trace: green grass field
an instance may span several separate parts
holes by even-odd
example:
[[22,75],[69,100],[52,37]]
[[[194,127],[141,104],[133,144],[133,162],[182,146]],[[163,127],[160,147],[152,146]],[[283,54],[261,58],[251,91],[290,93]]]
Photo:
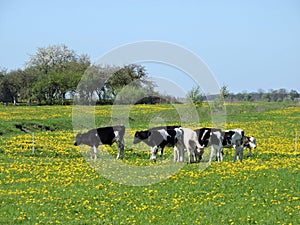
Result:
[[[189,224],[300,224],[300,214],[299,173],[300,141],[298,137],[300,132],[300,106],[284,103],[236,103],[226,105],[226,129],[241,127],[249,135],[255,135],[258,146],[253,155],[242,162],[233,162],[233,149],[225,150],[225,160],[221,163],[213,163],[205,169],[201,168],[201,163],[183,164],[177,172],[149,185],[139,186],[121,184],[110,180],[110,174],[105,176],[90,162],[83,157],[86,148],[75,147],[72,120],[72,106],[14,107],[0,106],[0,168],[0,224]],[[129,120],[131,130],[126,135],[125,157],[123,161],[111,161],[141,168],[159,169],[163,165],[155,164],[149,160],[149,147],[142,144],[132,145],[134,131],[161,124],[177,124],[181,121],[174,105],[139,105],[130,107],[122,106],[120,113],[130,109]],[[95,118],[97,126],[110,123],[112,115],[110,106],[96,106],[95,111]],[[196,107],[200,120],[200,124],[191,124],[189,128],[198,128],[211,125],[210,112],[208,105]],[[117,146],[99,148],[100,153],[104,158],[108,152],[115,157],[117,153]],[[171,148],[166,148],[164,162],[171,161],[173,152]],[[133,179],[135,173],[121,178],[125,180]],[[34,132],[34,154],[32,154],[32,132]],[[151,177],[137,177],[147,183]],[[20,130],[20,126],[30,132],[26,133]],[[160,176],[154,172],[152,176]],[[209,155],[210,149],[205,149]]]

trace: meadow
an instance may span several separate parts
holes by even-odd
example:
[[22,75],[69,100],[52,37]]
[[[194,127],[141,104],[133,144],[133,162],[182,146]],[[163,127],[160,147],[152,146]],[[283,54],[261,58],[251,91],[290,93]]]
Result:
[[[139,186],[120,184],[97,172],[85,158],[82,149],[74,145],[74,135],[72,123],[72,106],[0,106],[0,224],[188,224],[300,224],[300,214],[299,173],[300,141],[297,137],[300,133],[300,106],[287,103],[232,103],[226,105],[226,129],[239,127],[245,130],[247,135],[256,136],[258,146],[249,158],[233,163],[233,149],[225,149],[225,160],[220,163],[214,162],[205,169],[201,169],[199,163],[183,164],[179,171],[156,183]],[[137,105],[130,107],[130,122],[131,130],[126,135],[125,158],[122,162],[134,166],[154,168],[160,166],[149,161],[149,147],[142,144],[132,145],[134,131],[160,124],[179,124],[180,119],[173,105]],[[96,125],[108,124],[111,118],[111,106],[95,106]],[[206,104],[196,107],[200,120],[200,124],[191,124],[191,128],[198,128],[211,125],[209,108]],[[100,153],[107,152],[115,157],[117,153],[117,146],[99,148]],[[164,161],[171,160],[173,151],[168,147],[165,152]],[[34,155],[32,151],[32,135],[34,131]],[[140,179],[149,179],[147,176]],[[211,149],[205,149],[209,153]]]

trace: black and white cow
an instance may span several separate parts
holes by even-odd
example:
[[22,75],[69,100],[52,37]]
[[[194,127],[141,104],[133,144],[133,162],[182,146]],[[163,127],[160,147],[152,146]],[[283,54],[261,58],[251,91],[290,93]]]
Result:
[[177,140],[177,142],[174,147],[174,162],[184,162],[184,151],[186,150],[188,154],[188,161],[189,163],[196,162],[196,156],[197,154],[201,154],[201,152],[204,147],[199,144],[198,139],[197,133],[191,129],[187,128],[179,127],[181,128],[175,128],[176,134],[175,136]]
[[156,159],[156,155],[158,151],[159,147],[160,149],[160,161],[162,161],[163,151],[165,147],[165,146],[174,147],[177,141],[175,128],[179,128],[179,126],[158,126],[160,127],[149,128],[151,129],[141,131],[137,131],[134,136],[134,140],[133,143],[136,144],[140,142],[144,142],[145,143],[149,146],[151,147],[151,158],[155,163]]
[[257,146],[256,142],[256,138],[252,136],[244,136],[244,150],[248,148],[249,150],[248,157],[252,155],[252,150],[256,148]]
[[210,164],[214,158],[215,154],[216,156],[216,160],[219,162],[223,161],[222,147],[223,147],[222,142],[223,138],[221,129],[220,129],[214,128],[216,129],[212,129],[211,133],[210,142],[209,142],[211,146],[211,153],[209,161]]
[[[235,148],[235,155],[234,160],[235,162],[238,156],[242,162],[243,154],[243,150],[247,148],[250,150],[249,155],[253,152],[250,151],[256,147],[256,139],[253,137],[249,137],[244,135],[244,131],[240,129],[230,130],[224,132],[217,128],[209,128],[205,127],[194,131],[197,133],[199,143],[204,147],[211,147],[211,153],[209,161],[210,162],[213,160],[215,155],[218,162],[223,161],[223,148]],[[199,158],[201,160],[204,151],[202,148]]]
[[198,137],[198,140],[199,144],[205,147],[208,147],[209,145],[209,143],[211,135],[212,128],[209,128],[206,127],[202,128],[194,130],[196,133]]
[[76,142],[73,144],[76,146],[83,144],[90,146],[91,146],[91,158],[95,158],[96,160],[98,153],[98,146],[101,145],[111,145],[116,142],[118,146],[118,152],[117,159],[119,158],[123,158],[124,156],[124,141],[125,127],[123,126],[111,126],[109,127],[103,127],[95,129],[89,130],[88,132],[81,134],[77,134],[76,137]]
[[[240,129],[233,129],[235,130],[230,130],[223,132],[222,136],[223,136],[221,153],[223,151],[223,148],[232,148],[232,146],[235,150],[235,153],[233,161],[235,162],[237,160],[237,156],[242,163],[243,158],[244,140],[245,135],[244,134],[244,130]],[[223,153],[220,154],[224,155],[223,154]]]
[[211,128],[203,127],[205,128],[196,129],[195,131],[197,135],[199,144],[203,147],[202,148],[198,157],[200,161],[204,152],[204,147],[211,147],[211,153],[209,161],[210,163],[216,154],[217,160],[219,162],[223,160],[223,157],[220,152],[222,149],[222,133],[221,129],[217,128]]

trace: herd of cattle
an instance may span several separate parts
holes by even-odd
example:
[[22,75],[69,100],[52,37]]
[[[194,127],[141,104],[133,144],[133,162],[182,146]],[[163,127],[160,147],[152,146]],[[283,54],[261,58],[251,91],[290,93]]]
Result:
[[[243,150],[247,148],[249,149],[249,155],[251,155],[252,149],[256,148],[256,139],[251,136],[246,136],[242,129],[238,129],[223,131],[217,128],[202,128],[194,130],[177,126],[160,126],[141,131],[136,131],[134,137],[133,143],[136,144],[140,142],[144,142],[151,147],[151,160],[156,161],[158,151],[160,150],[160,161],[162,161],[163,153],[165,146],[174,147],[174,162],[184,162],[184,155],[187,151],[189,163],[200,161],[203,156],[205,147],[211,147],[209,162],[215,159],[219,162],[223,160],[223,148],[235,148],[235,153],[233,161],[237,161],[237,157],[241,162],[243,159]],[[82,134],[77,134],[76,139],[75,146],[82,144],[87,145],[91,147],[91,158],[97,158],[99,145],[111,145],[116,142],[118,146],[118,152],[117,159],[124,157],[124,144],[125,126],[111,126],[94,129]]]

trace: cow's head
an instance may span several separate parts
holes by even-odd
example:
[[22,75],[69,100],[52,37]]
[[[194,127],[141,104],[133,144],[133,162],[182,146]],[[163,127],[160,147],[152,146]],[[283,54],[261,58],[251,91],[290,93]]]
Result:
[[257,146],[256,143],[256,139],[252,136],[249,138],[249,142],[250,148],[254,148],[254,150]]
[[84,135],[80,134],[77,134],[76,136],[76,140],[74,144],[76,146],[80,145],[82,142],[82,136]]
[[144,140],[148,139],[148,138],[150,135],[150,131],[136,131],[135,136],[134,134],[134,139],[133,143],[136,144]]
[[204,146],[198,147],[196,145],[196,150],[195,153],[196,157],[200,162],[202,160],[204,152]]

